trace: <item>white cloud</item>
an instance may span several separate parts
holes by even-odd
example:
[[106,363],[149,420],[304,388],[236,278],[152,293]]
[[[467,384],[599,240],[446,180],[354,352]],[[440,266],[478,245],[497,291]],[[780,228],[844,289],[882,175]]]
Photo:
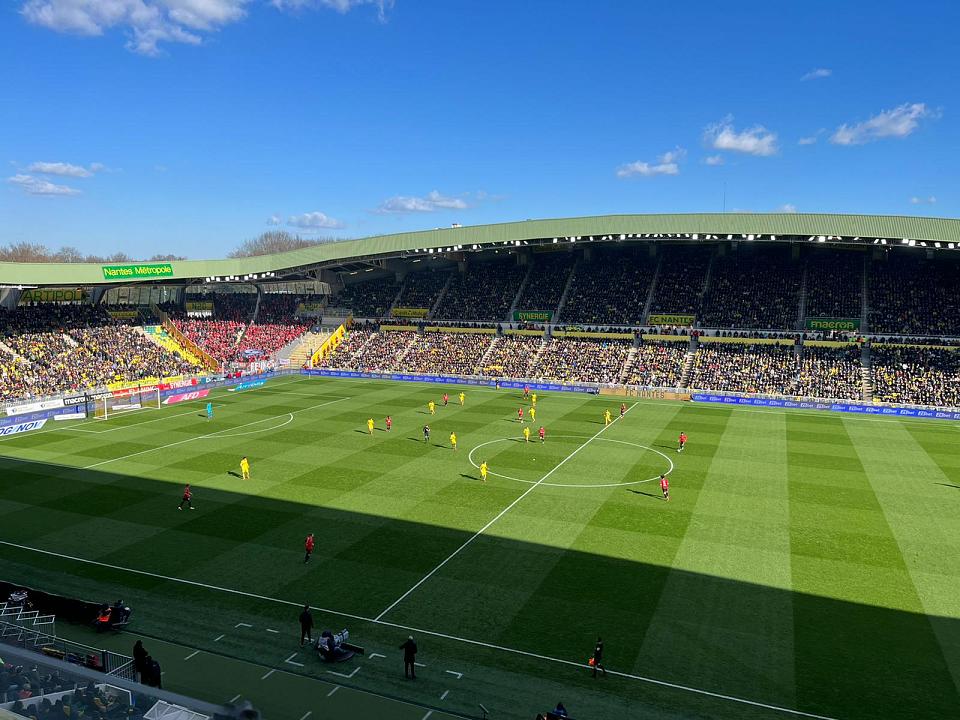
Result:
[[[29,22],[58,32],[90,36],[101,36],[113,29],[124,30],[128,36],[127,48],[143,55],[154,56],[160,54],[159,45],[163,43],[202,44],[206,36],[244,19],[253,0],[21,0],[20,14]],[[360,5],[376,6],[379,19],[384,20],[386,10],[392,6],[394,0],[270,0],[273,6],[282,10],[294,10],[313,7],[326,8],[345,13]]]
[[78,178],[85,178],[90,177],[96,172],[104,171],[105,167],[99,163],[93,163],[87,168],[80,166],[62,162],[34,162],[27,169],[28,172]]
[[267,221],[267,225],[277,226],[283,224],[282,218],[278,214],[273,214]]
[[616,169],[616,177],[623,178],[635,176],[651,177],[661,175],[679,175],[679,161],[685,157],[686,151],[679,147],[674,150],[663,153],[654,163],[639,161],[622,165]]
[[430,212],[447,209],[465,209],[469,207],[468,203],[462,198],[444,196],[435,190],[422,197],[408,196],[395,196],[386,200],[377,208],[376,213],[397,213]]
[[780,213],[797,213],[797,207],[790,203],[786,203],[776,208],[775,208],[773,212]]
[[705,164],[711,166],[718,166],[723,165],[725,161],[723,156],[718,154],[706,157],[704,161]]
[[719,123],[707,127],[704,136],[705,140],[709,146],[717,150],[734,151],[759,156],[772,156],[778,152],[776,133],[769,131],[761,125],[755,125],[738,133],[732,124],[732,117],[728,117]]
[[297,10],[321,7],[331,9],[344,14],[356,7],[370,5],[377,8],[378,17],[381,22],[386,20],[386,10],[393,8],[394,0],[271,0],[271,4],[279,10]]
[[[308,212],[303,214],[289,217],[287,221],[288,225],[304,230],[336,229],[344,227],[344,223],[321,212]],[[271,220],[275,219],[280,220],[274,215]]]
[[936,196],[921,197],[915,196],[910,198],[910,203],[916,205],[920,205],[927,204],[929,205],[936,204],[937,200]]
[[842,124],[833,134],[830,139],[832,143],[842,145],[858,145],[886,138],[901,138],[909,136],[919,125],[920,120],[939,117],[939,113],[929,108],[923,103],[905,103],[895,108],[883,111],[865,121],[852,125]]
[[19,187],[29,194],[34,195],[45,195],[49,196],[66,195],[79,195],[81,191],[68,186],[55,184],[45,179],[26,174],[17,174],[7,179],[7,182]]
[[832,74],[832,70],[827,68],[816,68],[805,74],[801,77],[801,81],[806,81],[830,77]]

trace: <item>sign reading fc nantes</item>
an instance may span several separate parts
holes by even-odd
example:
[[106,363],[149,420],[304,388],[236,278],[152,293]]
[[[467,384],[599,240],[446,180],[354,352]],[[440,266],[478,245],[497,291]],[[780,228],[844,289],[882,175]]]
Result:
[[150,279],[173,276],[173,268],[171,263],[138,263],[122,265],[108,265],[102,266],[103,278],[109,280],[127,280]]

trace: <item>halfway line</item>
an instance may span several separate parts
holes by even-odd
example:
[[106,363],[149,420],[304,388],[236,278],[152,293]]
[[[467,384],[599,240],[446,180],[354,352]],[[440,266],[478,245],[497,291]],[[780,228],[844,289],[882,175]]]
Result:
[[555,472],[616,422],[636,406],[636,402],[625,411],[624,415],[618,416],[611,423],[607,424],[577,448],[535,483],[519,496],[452,553],[429,572],[376,617],[375,621],[379,621],[397,605],[405,599],[457,555],[494,524],[525,497],[532,492]]

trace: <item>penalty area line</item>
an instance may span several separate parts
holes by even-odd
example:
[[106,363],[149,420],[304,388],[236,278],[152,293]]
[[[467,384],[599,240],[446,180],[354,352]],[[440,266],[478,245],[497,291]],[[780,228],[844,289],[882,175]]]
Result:
[[[312,610],[359,621],[420,634],[575,668],[590,670],[590,665],[477,640],[455,636],[440,632],[315,606],[311,606]],[[286,606],[301,608],[301,603],[218,586],[78,557],[6,541],[0,539],[0,545],[62,559],[210,590],[264,601]],[[812,713],[724,694],[668,681],[607,669],[608,674],[630,680],[773,711],[797,717],[809,718],[813,720],[839,720],[834,717]]]

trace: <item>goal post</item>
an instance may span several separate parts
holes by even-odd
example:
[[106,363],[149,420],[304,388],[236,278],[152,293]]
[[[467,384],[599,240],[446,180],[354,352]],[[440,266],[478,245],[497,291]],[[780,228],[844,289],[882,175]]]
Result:
[[116,415],[144,409],[159,409],[161,405],[159,387],[145,387],[143,388],[134,388],[115,392],[95,398],[94,415],[96,419],[105,420]]

